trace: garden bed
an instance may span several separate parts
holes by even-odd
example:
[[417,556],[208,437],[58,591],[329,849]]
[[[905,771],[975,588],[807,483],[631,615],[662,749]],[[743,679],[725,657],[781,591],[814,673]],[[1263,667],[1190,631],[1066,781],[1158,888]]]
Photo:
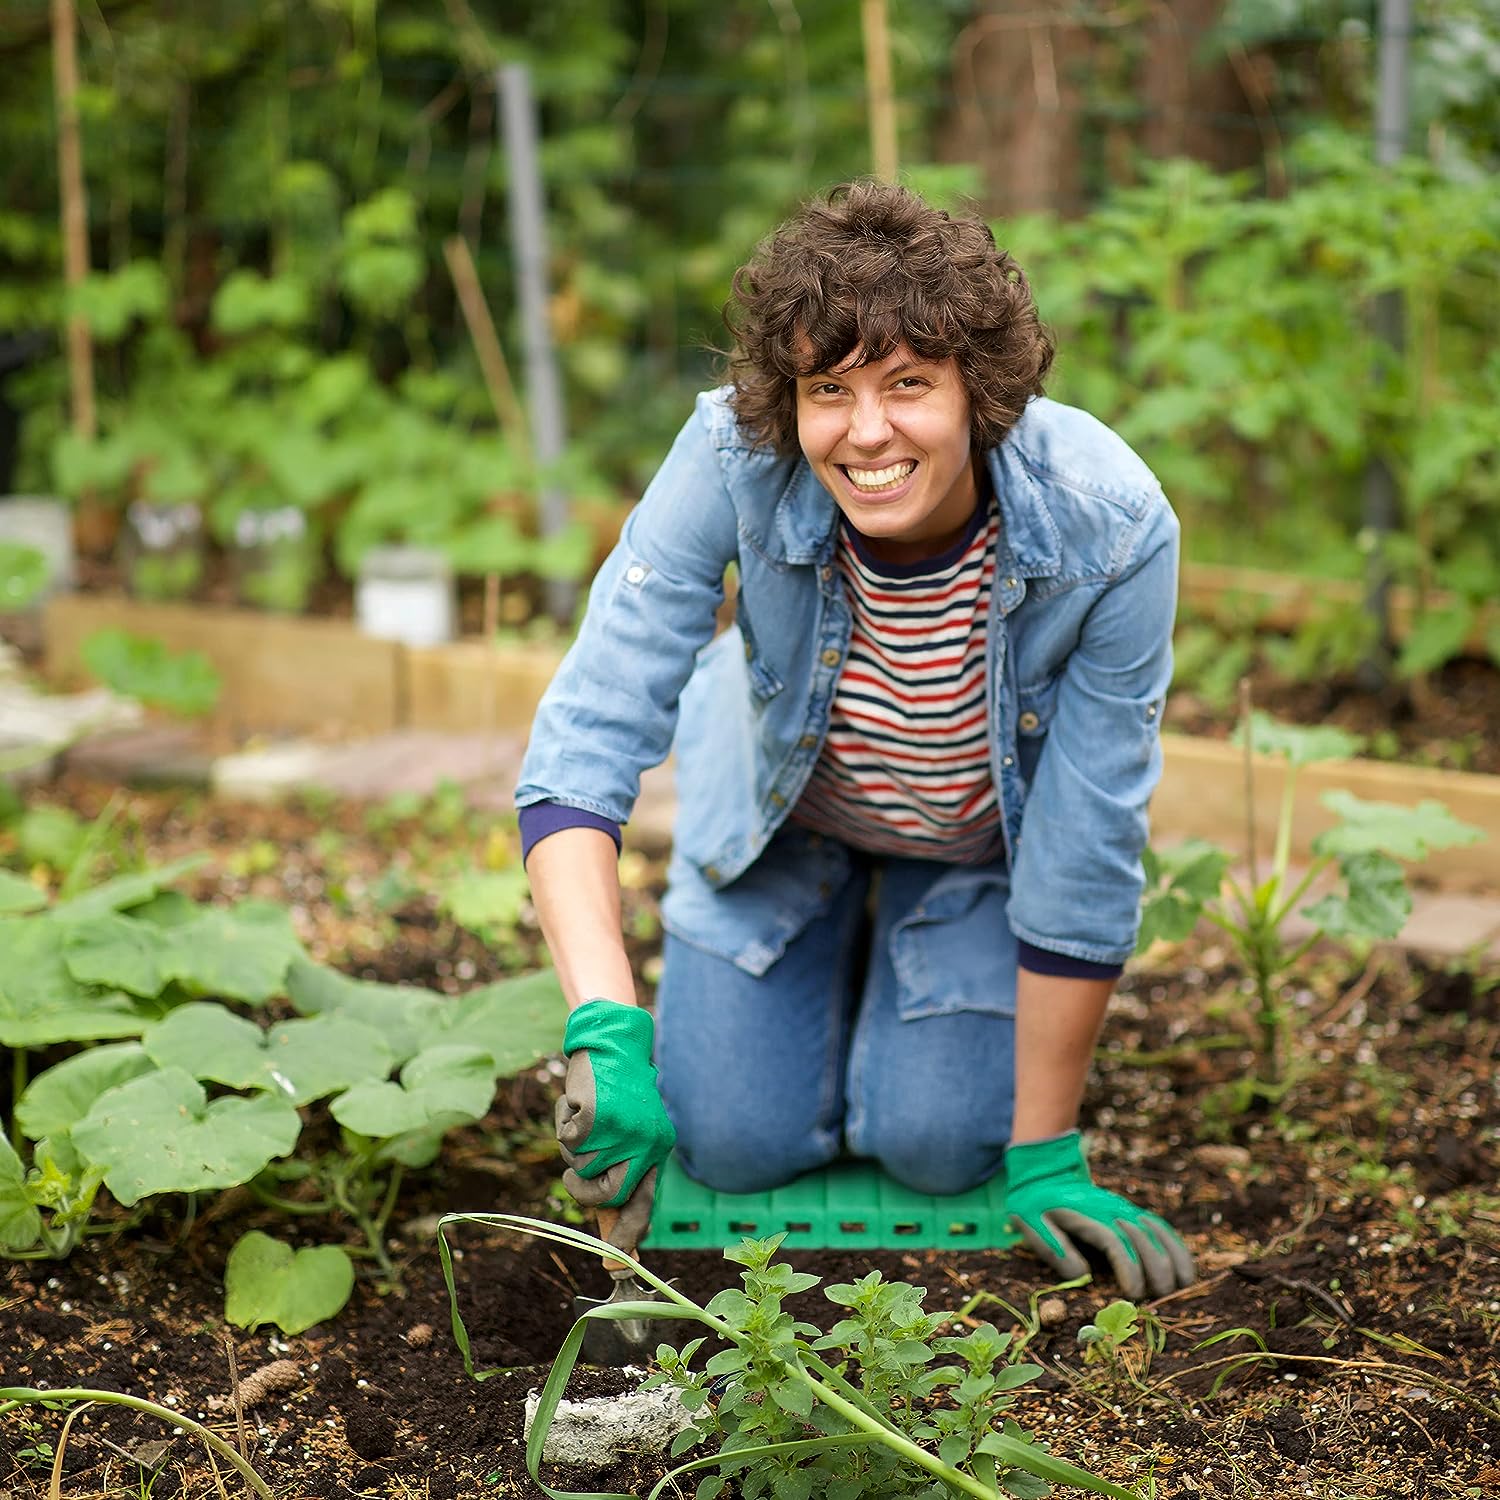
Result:
[[[1107,1283],[1062,1293],[1063,1314],[1027,1346],[1044,1375],[1021,1391],[1014,1415],[1062,1456],[1129,1484],[1153,1474],[1159,1496],[1474,1497],[1500,1485],[1500,1199],[1496,1198],[1500,992],[1469,971],[1437,972],[1389,954],[1355,967],[1334,951],[1319,957],[1295,997],[1304,1070],[1282,1129],[1261,1115],[1213,1115],[1214,1090],[1250,1066],[1242,992],[1221,948],[1195,941],[1152,970],[1128,975],[1113,1009],[1085,1106],[1100,1176],[1169,1215],[1196,1251],[1203,1280],[1154,1307],[1162,1347],[1127,1349],[1120,1368],[1084,1364],[1076,1333],[1114,1293]],[[102,1386],[163,1402],[234,1439],[226,1334],[241,1378],[279,1358],[295,1363],[295,1380],[245,1413],[250,1459],[280,1497],[527,1495],[519,1407],[567,1332],[573,1295],[602,1291],[596,1265],[472,1225],[454,1231],[460,1300],[480,1364],[519,1367],[483,1384],[468,1380],[452,1342],[433,1221],[445,1210],[561,1213],[548,1123],[556,1070],[543,1066],[503,1087],[487,1120],[459,1134],[434,1171],[410,1178],[394,1216],[402,1292],[381,1297],[363,1278],[344,1313],[294,1339],[226,1328],[221,1274],[229,1244],[258,1217],[248,1200],[227,1198],[192,1220],[152,1218],[125,1237],[93,1239],[67,1262],[6,1263],[0,1270],[0,1383]],[[384,877],[423,858],[414,821],[349,807],[237,806],[132,792],[125,810],[155,858],[213,845],[221,863],[192,887],[199,897],[263,896],[287,903],[312,950],[365,977],[418,983],[451,993],[499,975],[495,953]],[[832,1282],[875,1268],[929,1288],[929,1304],[1014,1326],[999,1297],[1020,1310],[1045,1282],[1037,1262],[1017,1253],[798,1253],[788,1259]],[[62,1464],[64,1497],[139,1490],[129,1452],[167,1432],[122,1408],[93,1408],[75,1421]],[[21,1500],[44,1495],[63,1416],[34,1408],[0,1418],[0,1489]],[[649,989],[659,867],[629,856],[627,913],[636,963]],[[705,1251],[653,1255],[652,1265],[704,1300],[736,1270]],[[215,1493],[201,1450],[178,1437],[153,1495]],[[575,1488],[645,1492],[662,1467],[642,1461],[603,1475],[552,1475]],[[97,812],[111,789],[68,778],[54,792],[83,812]],[[619,1389],[623,1377],[599,1371],[574,1382],[586,1392]],[[827,1326],[829,1305],[813,1290],[794,1308]],[[535,958],[536,934],[522,925],[510,961]]]

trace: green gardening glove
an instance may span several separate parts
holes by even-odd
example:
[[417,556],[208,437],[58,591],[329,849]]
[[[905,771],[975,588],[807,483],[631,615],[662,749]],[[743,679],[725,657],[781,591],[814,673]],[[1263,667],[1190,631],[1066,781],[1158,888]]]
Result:
[[1087,1165],[1080,1133],[1076,1130],[1055,1138],[1012,1145],[1006,1150],[1006,1210],[1012,1224],[1032,1249],[1064,1280],[1089,1275],[1089,1266],[1072,1239],[1081,1241],[1105,1255],[1125,1297],[1138,1301],[1148,1293],[1157,1298],[1194,1283],[1196,1272],[1191,1254],[1165,1220],[1094,1184]]
[[565,1031],[564,1050],[569,1058],[564,1089],[555,1109],[556,1132],[566,1169],[562,1180],[567,1191],[584,1207],[620,1207],[620,1222],[610,1238],[622,1248],[633,1250],[648,1228],[658,1168],[675,1145],[676,1135],[657,1089],[657,1070],[651,1061],[654,1024],[649,1011],[604,999],[591,999],[572,1012]]

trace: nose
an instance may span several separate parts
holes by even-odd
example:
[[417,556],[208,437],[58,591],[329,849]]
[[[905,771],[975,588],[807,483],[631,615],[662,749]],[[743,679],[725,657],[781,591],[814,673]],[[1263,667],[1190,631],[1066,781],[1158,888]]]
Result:
[[874,450],[883,446],[890,438],[893,430],[881,400],[877,397],[862,398],[856,400],[850,416],[848,439],[853,446],[863,449]]

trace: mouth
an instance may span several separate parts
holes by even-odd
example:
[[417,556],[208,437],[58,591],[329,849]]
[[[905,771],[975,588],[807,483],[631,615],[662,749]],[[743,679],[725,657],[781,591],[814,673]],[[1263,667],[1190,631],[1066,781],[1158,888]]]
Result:
[[916,460],[902,460],[877,468],[841,464],[837,466],[853,492],[861,497],[885,497],[904,490],[918,466]]

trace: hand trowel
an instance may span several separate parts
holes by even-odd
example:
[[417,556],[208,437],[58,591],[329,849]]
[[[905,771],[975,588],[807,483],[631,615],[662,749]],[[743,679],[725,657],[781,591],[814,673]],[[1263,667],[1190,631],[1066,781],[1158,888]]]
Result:
[[[680,1347],[685,1332],[693,1331],[680,1319],[630,1318],[609,1319],[597,1318],[587,1321],[580,1356],[585,1363],[612,1366],[641,1365],[648,1362],[661,1342]],[[575,1314],[581,1316],[591,1308],[626,1302],[663,1300],[656,1291],[642,1285],[629,1265],[606,1257],[602,1263],[613,1279],[613,1288],[607,1300],[577,1296],[574,1301]],[[620,1217],[619,1210],[602,1206],[598,1211],[598,1237],[608,1241]]]

